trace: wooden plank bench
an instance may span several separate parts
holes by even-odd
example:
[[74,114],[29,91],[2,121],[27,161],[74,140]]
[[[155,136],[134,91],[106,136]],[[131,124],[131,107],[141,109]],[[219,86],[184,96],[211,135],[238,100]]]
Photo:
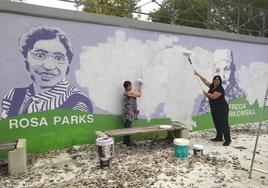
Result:
[[10,151],[16,149],[17,141],[13,141],[15,142],[0,142],[0,151]]
[[26,139],[18,139],[20,140],[9,142],[0,142],[0,151],[7,151],[8,153],[8,172],[12,175],[20,173],[26,173],[27,171],[27,152]]
[[[168,133],[168,138],[172,140],[174,137],[179,138],[188,138],[188,129],[178,124],[172,124],[170,128],[163,128],[159,127],[162,125],[154,125],[138,127],[125,128],[112,130],[104,131],[103,133],[110,137],[121,136],[132,135],[140,133],[158,132],[163,131],[167,131]],[[97,132],[96,134],[98,135]]]

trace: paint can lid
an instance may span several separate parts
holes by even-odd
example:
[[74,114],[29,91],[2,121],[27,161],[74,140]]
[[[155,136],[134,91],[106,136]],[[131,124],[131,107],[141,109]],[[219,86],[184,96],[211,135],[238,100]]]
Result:
[[184,146],[188,146],[190,142],[189,141],[189,140],[181,138],[175,138],[173,142],[175,145]]
[[102,138],[98,138],[97,137],[96,142],[103,143],[112,142],[113,140],[113,138],[109,137],[100,137]]
[[193,149],[199,150],[203,150],[204,148],[204,146],[199,144],[194,144],[193,147]]

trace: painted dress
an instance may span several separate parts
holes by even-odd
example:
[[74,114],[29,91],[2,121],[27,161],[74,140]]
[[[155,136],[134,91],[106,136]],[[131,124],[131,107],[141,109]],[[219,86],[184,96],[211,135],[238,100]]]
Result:
[[129,96],[127,95],[127,91],[125,91],[123,95],[122,113],[122,117],[124,122],[127,120],[132,121],[137,118],[138,111],[137,108],[137,104],[136,97]]
[[89,112],[93,112],[93,108],[91,103],[89,99],[85,96],[73,85],[67,81],[63,80],[49,90],[43,93],[35,94],[34,88],[32,84],[27,87],[23,88],[16,88],[12,89],[9,93],[7,93],[2,101],[2,118],[12,117],[13,116],[25,114],[50,110],[57,109],[59,108],[64,109],[64,108]]

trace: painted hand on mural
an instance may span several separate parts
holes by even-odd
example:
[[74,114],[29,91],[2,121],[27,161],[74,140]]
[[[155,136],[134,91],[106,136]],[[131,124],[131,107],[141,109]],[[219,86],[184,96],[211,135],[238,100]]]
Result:
[[51,110],[59,108],[66,108],[76,110],[91,112],[93,111],[92,105],[89,99],[82,93],[71,83],[66,80],[66,76],[70,71],[69,66],[72,61],[73,53],[70,40],[64,32],[53,26],[41,25],[43,26],[37,26],[29,30],[21,36],[20,41],[19,39],[20,51],[24,58],[25,67],[29,73],[32,82],[28,87],[16,88],[13,89],[4,96],[2,103],[2,118],[5,118],[23,114]]

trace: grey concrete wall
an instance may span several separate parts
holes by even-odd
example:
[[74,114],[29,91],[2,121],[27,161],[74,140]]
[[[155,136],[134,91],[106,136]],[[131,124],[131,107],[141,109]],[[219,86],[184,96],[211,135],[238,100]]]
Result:
[[21,3],[12,2],[8,0],[0,0],[0,12],[4,12],[25,15],[56,19],[91,23],[124,27],[137,29],[151,31],[179,34],[213,38],[214,38],[244,42],[256,43],[261,44],[268,44],[268,38],[256,37],[217,31],[188,27],[180,26],[176,26],[168,24],[155,23],[126,18],[115,17],[83,12],[66,10],[61,9],[44,7],[40,6]]

